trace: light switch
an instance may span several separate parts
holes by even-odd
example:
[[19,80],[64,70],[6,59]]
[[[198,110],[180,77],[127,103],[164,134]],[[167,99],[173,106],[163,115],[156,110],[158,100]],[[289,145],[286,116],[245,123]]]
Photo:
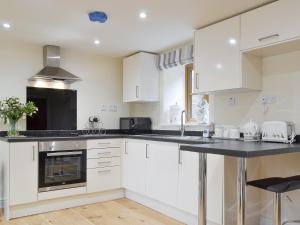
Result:
[[110,105],[109,108],[109,112],[117,112],[117,105]]
[[106,112],[107,110],[107,106],[103,104],[102,106],[101,104],[101,110],[99,111],[103,112]]

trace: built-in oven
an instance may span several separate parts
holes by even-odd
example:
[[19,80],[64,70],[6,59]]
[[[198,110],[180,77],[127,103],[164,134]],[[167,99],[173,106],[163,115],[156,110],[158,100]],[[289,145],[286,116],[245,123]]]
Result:
[[82,187],[86,187],[86,173],[87,169],[86,162],[87,162],[86,141],[54,141],[48,142],[39,142],[39,192],[43,192],[64,189],[69,188]]

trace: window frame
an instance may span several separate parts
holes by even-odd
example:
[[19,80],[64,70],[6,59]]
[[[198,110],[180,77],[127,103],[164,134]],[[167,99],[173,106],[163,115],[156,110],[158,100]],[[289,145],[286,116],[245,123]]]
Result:
[[[192,96],[196,94],[194,93],[193,92],[193,79],[192,75],[194,67],[193,64],[188,64],[186,65],[185,66],[185,103],[186,119],[186,123],[197,123],[197,119],[193,118],[192,117]],[[204,97],[209,104],[209,97],[208,95],[204,95],[203,97],[203,99]]]

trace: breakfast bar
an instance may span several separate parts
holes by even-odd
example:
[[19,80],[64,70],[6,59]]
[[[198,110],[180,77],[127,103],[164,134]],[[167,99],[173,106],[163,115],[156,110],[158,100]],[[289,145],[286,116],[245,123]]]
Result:
[[199,220],[198,225],[206,225],[207,223],[206,219],[207,191],[207,154],[215,154],[219,155],[236,157],[238,161],[237,172],[237,225],[245,225],[246,192],[247,180],[247,158],[285,154],[296,152],[300,152],[300,144],[283,144],[275,143],[253,142],[233,141],[225,140],[221,140],[218,142],[196,145],[181,145],[180,150],[184,151],[197,152],[199,153],[199,215],[198,213]]

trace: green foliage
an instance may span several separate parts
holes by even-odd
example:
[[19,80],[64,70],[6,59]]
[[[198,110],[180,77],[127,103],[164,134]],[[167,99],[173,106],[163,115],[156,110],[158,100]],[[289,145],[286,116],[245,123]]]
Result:
[[8,121],[13,121],[17,122],[20,119],[25,115],[30,116],[30,117],[38,111],[38,109],[34,104],[34,103],[29,101],[28,103],[24,104],[20,102],[19,98],[13,97],[12,97],[1,101],[0,102],[0,115],[2,119],[3,117],[4,123],[5,124],[7,124]]

